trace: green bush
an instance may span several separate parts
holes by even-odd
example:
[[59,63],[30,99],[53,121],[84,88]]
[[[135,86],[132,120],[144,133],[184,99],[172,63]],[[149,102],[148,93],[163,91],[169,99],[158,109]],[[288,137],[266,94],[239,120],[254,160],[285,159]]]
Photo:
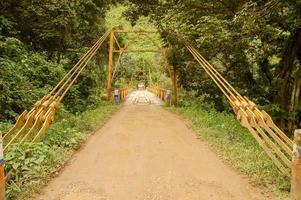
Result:
[[63,65],[57,64],[47,60],[45,54],[29,51],[22,42],[15,38],[7,38],[2,41],[0,39],[0,113],[0,120],[14,120],[16,116],[26,109],[30,108],[34,103],[48,92],[63,76],[65,72]]
[[[58,115],[58,119],[46,133],[45,137],[41,142],[33,144],[29,143],[23,145],[13,144],[5,153],[5,169],[8,174],[9,171],[10,177],[7,187],[7,199],[23,199],[30,196],[31,194],[39,189],[41,185],[45,184],[50,177],[58,172],[64,164],[70,157],[74,151],[78,149],[80,146],[90,134],[92,130],[95,130],[117,107],[108,102],[102,102],[97,108],[83,112],[77,115],[72,114],[66,111],[62,108]],[[4,132],[9,129],[10,124],[0,124],[0,129]]]
[[[16,117],[26,109],[30,109],[34,103],[40,99],[50,91],[62,78],[68,71],[70,66],[72,66],[67,59],[59,64],[49,60],[43,52],[36,52],[32,51],[18,39],[6,37],[6,38],[0,41],[0,120],[10,121],[14,121]],[[82,112],[94,106],[94,108],[99,105],[102,88],[104,88],[106,83],[106,74],[103,69],[98,67],[104,65],[100,60],[98,63],[94,62],[90,63],[78,78],[77,82],[71,87],[63,101],[65,108],[73,113]],[[84,53],[81,51],[80,55]],[[80,59],[76,57],[75,60]]]
[[290,181],[282,175],[270,159],[261,148],[248,130],[241,126],[233,114],[217,112],[200,101],[196,101],[190,98],[188,100],[184,100],[183,106],[178,108],[173,109],[181,113],[190,121],[193,128],[215,148],[221,156],[236,169],[248,176],[253,184],[267,191],[271,191],[280,196],[285,197],[287,196],[290,188]]

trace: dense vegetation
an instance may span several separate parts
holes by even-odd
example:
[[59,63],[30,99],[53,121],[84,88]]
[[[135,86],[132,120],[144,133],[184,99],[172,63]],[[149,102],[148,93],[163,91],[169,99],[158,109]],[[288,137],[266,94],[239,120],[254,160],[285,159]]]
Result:
[[[164,45],[169,48],[169,60],[179,73],[179,81],[181,86],[188,91],[194,91],[196,96],[205,96],[205,100],[214,104],[218,111],[229,110],[229,106],[224,100],[217,87],[212,87],[212,82],[192,59],[179,40],[179,36],[189,42],[193,43],[243,95],[247,95],[273,115],[280,126],[290,134],[301,122],[300,94],[301,76],[300,64],[301,40],[301,13],[299,0],[292,0],[284,2],[276,0],[264,1],[260,0],[248,1],[243,0],[211,1],[196,0],[187,2],[179,0],[167,1],[153,1],[133,0],[124,2],[128,6],[116,8],[107,13],[111,4],[118,2],[96,0],[71,2],[50,0],[42,1],[2,1],[0,5],[1,14],[0,19],[0,55],[1,59],[0,94],[0,120],[13,120],[17,114],[32,104],[54,85],[78,58],[84,50],[81,46],[87,46],[108,27],[115,26],[122,28],[132,28],[131,24],[120,16],[124,14],[136,28],[147,27],[148,19],[140,16],[148,16],[155,25],[147,28],[158,28],[164,40]],[[153,59],[157,55],[151,54],[131,54],[124,55],[119,69],[116,73],[117,78],[116,87],[136,81],[148,81],[147,77],[151,71],[156,79],[166,85],[166,77],[159,77],[167,71],[157,70],[163,61]],[[104,68],[98,67],[104,64],[105,60],[101,57],[93,63],[89,73],[83,74],[79,83],[71,92],[65,102],[70,105],[65,105],[73,112],[82,111],[101,95],[99,90],[105,83]],[[136,41],[135,46],[147,47],[148,41],[139,41],[135,36],[119,36],[124,44],[129,41]],[[106,13],[112,17],[105,20]],[[160,42],[160,36],[155,36],[156,40]],[[97,93],[97,97],[92,95]]]
[[181,97],[182,106],[177,108],[171,108],[171,110],[179,113],[185,117],[188,121],[190,126],[199,134],[201,139],[204,139],[209,142],[210,146],[229,164],[238,171],[247,176],[251,184],[262,189],[267,195],[272,193],[284,199],[287,199],[290,189],[290,178],[284,177],[252,136],[246,129],[242,127],[232,114],[219,112],[214,109],[211,104],[207,104],[201,99],[195,99],[192,94],[183,91]]
[[[189,93],[190,104],[182,100],[180,111],[192,121],[196,128],[206,129],[205,135],[223,154],[232,163],[239,169],[253,177],[254,181],[284,190],[288,190],[288,182],[281,177],[255,143],[234,120],[226,114],[221,114],[215,111],[231,112],[229,106],[220,92],[183,46],[181,39],[192,43],[224,76],[240,93],[249,97],[271,114],[280,126],[290,135],[301,123],[300,89],[301,85],[301,0],[282,1],[278,0],[190,0],[130,0],[126,1],[102,0],[79,0],[75,1],[59,0],[35,0],[31,1],[3,0],[0,5],[0,130],[5,133],[22,111],[31,107],[36,101],[49,92],[87,49],[105,30],[113,26],[128,29],[158,29],[160,33],[152,35],[155,41],[167,48],[169,64],[177,69],[180,87]],[[47,133],[44,141],[32,146],[14,147],[6,154],[7,170],[14,169],[8,191],[9,198],[13,199],[25,190],[32,189],[55,173],[85,138],[90,130],[115,108],[102,101],[106,84],[107,44],[105,44],[98,55],[81,75],[64,100],[56,123]],[[143,82],[148,84],[152,81],[165,88],[171,88],[170,73],[164,66],[164,58],[156,53],[128,53],[123,56],[120,64],[114,73],[114,87]],[[117,35],[122,47],[130,42],[132,49],[156,49],[144,36],[131,35]],[[246,164],[258,159],[260,155],[260,162],[251,166]],[[217,118],[226,123],[214,125]],[[267,171],[260,171],[259,165],[264,165]],[[243,159],[240,153],[241,148],[245,150]],[[211,108],[205,111],[204,105]],[[92,124],[82,123],[89,120]]]
[[217,87],[212,87],[211,81],[192,59],[189,54],[179,42],[179,35],[196,46],[206,58],[210,60],[218,69],[243,95],[247,95],[258,104],[264,106],[265,110],[272,114],[282,128],[286,129],[289,135],[301,123],[300,93],[301,81],[301,0],[295,0],[282,1],[276,0],[227,0],[223,1],[217,0],[200,0],[186,1],[182,0],[160,1],[130,0],[133,4],[130,10],[125,14],[134,24],[141,15],[150,16],[161,32],[168,45],[172,48],[170,61],[179,72],[179,80],[182,87],[189,91],[195,91],[196,96],[206,96],[205,100],[213,103],[218,111],[228,110],[228,107]]
[[[48,1],[0,1],[0,8],[0,122],[0,131],[6,133],[15,119],[23,110],[31,108],[34,103],[50,91],[68,71],[72,66],[87,49],[106,29],[104,22],[105,14],[112,1],[62,1],[50,0]],[[116,107],[102,101],[103,92],[106,82],[105,64],[107,50],[105,46],[98,55],[81,75],[76,83],[68,93],[63,103],[60,107],[60,111],[56,117],[56,123],[48,130],[43,142],[32,145],[28,143],[21,147],[17,144],[8,149],[5,153],[5,170],[9,175],[7,190],[7,199],[21,199],[35,191],[61,168],[92,130],[96,128]]]
[[[0,129],[4,134],[9,130],[17,117],[23,110],[31,108],[34,103],[50,91],[78,60],[80,57],[105,30],[119,24],[119,28],[133,28],[129,22],[122,16],[123,11],[128,8],[121,6],[110,8],[114,1],[78,1],[74,2],[50,0],[51,1],[13,1],[1,2],[0,7],[1,12],[0,20]],[[27,143],[21,146],[17,144],[11,146],[5,153],[5,170],[9,177],[7,188],[7,199],[23,199],[29,196],[60,170],[72,154],[97,126],[118,107],[112,105],[104,100],[106,84],[106,72],[108,57],[108,43],[104,43],[103,47],[98,54],[86,68],[68,93],[63,102],[56,117],[56,121],[47,132],[44,139],[40,143],[32,144]],[[166,82],[162,67],[162,58],[157,59],[157,53],[148,53],[146,54],[127,54],[122,57],[121,63],[115,72],[114,87],[118,88],[128,84],[134,84],[148,81],[147,75],[151,70],[155,82],[157,77],[163,78],[161,82]],[[155,48],[138,35],[119,36],[120,45],[124,45],[127,41],[135,41],[134,49]],[[147,17],[142,17],[134,28],[150,28],[149,22]],[[156,33],[154,40],[160,43],[160,35]]]
[[[15,1],[0,1],[0,93],[0,120],[14,120],[17,115],[23,110],[28,108],[49,91],[54,86],[79,58],[86,49],[82,47],[90,46],[96,39],[99,35],[103,34],[105,28],[104,23],[105,13],[112,1],[104,1],[100,0],[94,1],[59,1],[55,0],[41,1]],[[65,100],[66,107],[73,112],[84,111],[93,102],[100,102],[94,98],[99,98],[100,90],[105,84],[105,76],[103,64],[101,62],[105,61],[104,56],[99,57],[88,68],[89,72],[85,72],[79,79],[78,84],[74,87]],[[102,51],[106,52],[106,48]]]
[[[46,135],[42,142],[36,143],[34,145],[27,143],[21,146],[15,143],[5,154],[5,169],[9,176],[6,192],[6,197],[8,200],[27,199],[34,192],[38,192],[44,184],[48,181],[50,177],[55,176],[70,158],[75,151],[76,151],[92,132],[96,130],[112,113],[118,107],[114,106],[110,103],[103,103],[92,110],[88,110],[78,115],[71,114],[62,108],[60,110],[57,122],[48,130]],[[7,130],[11,125],[0,124],[0,129]]]
[[[118,38],[121,47],[125,47],[128,52],[123,54],[120,61],[120,65],[116,69],[115,73],[114,82],[115,88],[121,85],[128,84],[135,85],[140,82],[144,82],[146,85],[150,85],[150,81],[163,87],[171,87],[171,80],[168,76],[168,71],[166,67],[164,67],[165,61],[165,57],[161,53],[155,52],[139,52],[139,50],[157,50],[157,46],[145,35],[140,35],[131,33],[127,34],[117,34],[116,35]],[[155,30],[156,26],[150,22],[148,17],[140,17],[132,27],[131,23],[124,17],[124,13],[130,8],[119,4],[117,7],[113,7],[107,14],[106,23],[107,28],[115,26],[116,29],[123,29],[127,30],[131,29],[140,30]],[[162,40],[159,33],[153,33],[148,35],[156,44],[162,46]],[[151,80],[148,78],[151,76]]]

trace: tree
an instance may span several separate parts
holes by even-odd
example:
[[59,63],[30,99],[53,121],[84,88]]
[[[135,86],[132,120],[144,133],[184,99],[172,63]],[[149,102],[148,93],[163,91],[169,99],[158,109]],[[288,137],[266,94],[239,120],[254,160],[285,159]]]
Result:
[[293,120],[295,125],[301,122],[296,122],[296,117],[292,117],[292,113],[295,113],[299,103],[291,103],[289,101],[300,102],[300,95],[291,101],[292,97],[296,94],[294,88],[295,82],[290,80],[297,80],[300,67],[300,30],[301,24],[300,19],[300,1],[291,0],[284,2],[277,0],[265,1],[257,0],[249,1],[241,0],[237,1],[231,0],[222,1],[218,0],[206,1],[202,0],[186,1],[181,0],[165,1],[156,1],[132,0],[132,8],[126,12],[126,16],[135,23],[139,15],[149,15],[156,24],[167,43],[171,43],[175,55],[172,60],[178,70],[181,85],[187,90],[195,90],[197,95],[205,95],[206,99],[214,102],[217,109],[222,110],[227,108],[220,93],[216,96],[218,89],[211,87],[212,82],[208,82],[208,78],[203,71],[198,71],[195,63],[183,45],[179,43],[178,35],[188,42],[193,43],[200,51],[223,75],[233,85],[244,95],[251,97],[254,101],[263,106],[270,112],[283,128],[287,128],[288,120]]

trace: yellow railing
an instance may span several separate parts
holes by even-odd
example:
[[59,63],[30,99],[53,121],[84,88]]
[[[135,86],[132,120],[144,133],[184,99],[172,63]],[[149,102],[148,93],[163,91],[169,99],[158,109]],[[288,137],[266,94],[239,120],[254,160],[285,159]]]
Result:
[[132,88],[130,87],[126,87],[121,89],[120,90],[120,101],[124,101],[124,100],[128,94],[132,91]]
[[167,93],[168,95],[167,91],[169,91],[160,87],[154,86],[153,86],[149,88],[149,91],[153,92],[154,94],[164,102],[170,105],[171,105],[172,101],[172,96],[170,92],[169,96],[169,99],[167,99]]
[[[133,90],[132,87],[128,86],[120,89],[117,89],[120,91],[118,92],[119,94],[119,101],[122,102],[123,102],[128,94]],[[114,91],[111,91],[111,101],[114,101]]]

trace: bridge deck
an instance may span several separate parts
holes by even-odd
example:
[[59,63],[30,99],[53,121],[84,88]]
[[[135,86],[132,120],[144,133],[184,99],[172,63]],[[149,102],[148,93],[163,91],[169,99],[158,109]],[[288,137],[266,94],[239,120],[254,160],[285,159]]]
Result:
[[163,103],[155,94],[150,92],[146,90],[138,90],[133,92],[128,95],[125,101],[125,104],[128,105],[132,104],[135,105],[135,104],[140,105],[145,105],[149,104],[158,105],[163,105]]
[[233,200],[250,199],[272,199],[263,197],[259,191],[251,186],[244,178],[223,163],[204,141],[199,140],[193,131],[188,128],[180,117],[167,111],[160,106],[148,105],[127,105],[112,117],[105,126],[89,139],[84,148],[76,154],[70,163],[44,190],[41,195],[34,199],[39,200],[122,200],[198,200],[205,199],[218,200],[229,199]]

